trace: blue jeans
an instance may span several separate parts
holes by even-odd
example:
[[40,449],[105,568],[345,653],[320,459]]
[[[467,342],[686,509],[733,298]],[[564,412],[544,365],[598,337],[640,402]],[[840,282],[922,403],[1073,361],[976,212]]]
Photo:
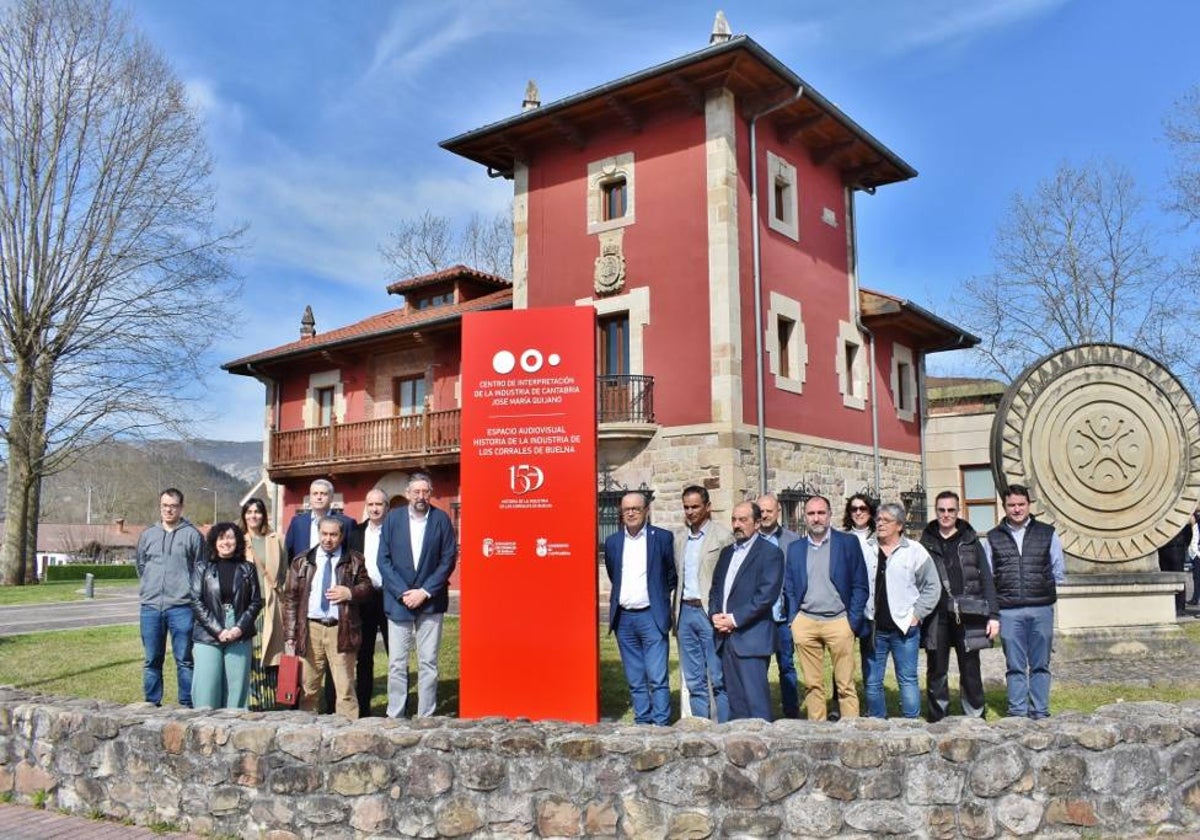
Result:
[[681,608],[677,631],[682,674],[688,689],[691,715],[707,719],[710,715],[709,700],[709,681],[715,703],[718,723],[728,722],[730,715],[721,662],[715,648],[713,624],[703,608],[684,604]]
[[920,626],[910,628],[907,633],[891,630],[876,631],[873,646],[869,655],[863,658],[866,669],[864,676],[867,713],[869,717],[883,718],[887,717],[883,684],[889,653],[893,660],[899,690],[902,715],[907,718],[917,718],[920,712],[920,693],[917,674],[920,645]]
[[192,641],[193,613],[189,605],[172,606],[161,610],[143,604],[140,609],[140,627],[144,651],[143,688],[145,701],[161,706],[163,694],[163,668],[167,635],[170,632],[172,651],[176,666],[178,686],[178,701],[181,706],[192,707],[191,688],[193,673]]
[[776,623],[776,660],[778,668],[782,709],[784,718],[799,718],[799,695],[798,680],[794,656],[794,644],[791,627],[787,622]]
[[657,627],[651,609],[634,611],[620,609],[615,627],[618,646],[631,695],[635,723],[668,726],[670,715],[670,695],[668,677],[669,644],[667,634]]
[[1006,679],[1009,716],[1027,717],[1035,719],[1048,717],[1051,680],[1050,664],[1054,614],[1054,605],[1004,608],[1000,612],[1001,638],[1006,661]]

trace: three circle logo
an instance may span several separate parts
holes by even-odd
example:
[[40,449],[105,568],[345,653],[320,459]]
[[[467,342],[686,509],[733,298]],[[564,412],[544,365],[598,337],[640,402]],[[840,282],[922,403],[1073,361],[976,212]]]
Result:
[[542,352],[532,347],[521,352],[519,359],[511,351],[502,350],[493,355],[492,366],[495,373],[504,375],[512,372],[519,362],[521,369],[527,373],[536,373],[545,365],[552,367],[558,366],[562,361],[559,354],[553,353],[543,356]]

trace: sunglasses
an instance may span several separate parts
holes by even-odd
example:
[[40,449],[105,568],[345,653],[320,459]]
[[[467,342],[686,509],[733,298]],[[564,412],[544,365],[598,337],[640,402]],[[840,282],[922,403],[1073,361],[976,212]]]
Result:
[[850,512],[865,512],[869,511],[869,507],[862,505],[850,505]]
[[937,508],[937,513],[943,513],[948,514],[953,513],[957,513],[957,508]]

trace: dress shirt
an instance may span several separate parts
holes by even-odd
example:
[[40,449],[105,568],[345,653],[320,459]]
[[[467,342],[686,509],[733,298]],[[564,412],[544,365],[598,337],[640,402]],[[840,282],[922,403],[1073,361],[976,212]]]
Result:
[[[1062,583],[1065,579],[1065,568],[1064,553],[1061,541],[1056,531],[1052,533],[1049,551],[1052,575],[1056,583]],[[1023,541],[1029,520],[1019,529],[1013,527],[1010,521],[1006,517],[1002,522],[1003,527],[1009,531],[1015,542],[1019,555],[1023,550]],[[984,550],[989,566],[994,568],[990,541],[985,537],[979,541]]]
[[338,618],[337,605],[329,604],[328,610],[323,610],[324,590],[320,584],[324,579],[326,565],[331,563],[333,567],[331,574],[331,580],[337,582],[336,567],[341,558],[341,553],[340,549],[334,552],[331,559],[326,551],[318,545],[316,552],[317,561],[309,594],[308,605],[308,615],[309,619],[326,620]]
[[329,513],[327,511],[320,513],[314,511],[310,511],[310,525],[309,548],[319,547],[320,542],[319,523],[321,518]]
[[732,586],[738,572],[757,536],[753,535],[741,543],[735,542],[729,566],[725,576],[722,605],[722,612],[729,612],[727,604]]
[[700,599],[702,595],[699,582],[699,570],[702,545],[706,532],[706,528],[702,527],[694,534],[688,529],[685,546],[684,559],[684,578],[683,597],[687,599]]
[[626,609],[642,609],[650,606],[648,590],[647,569],[647,527],[643,526],[636,535],[629,534],[628,530],[624,530],[624,540],[621,567],[621,582],[619,596],[619,607]]
[[420,559],[428,517],[427,513],[423,515],[415,513],[410,504],[408,513],[409,513],[410,546],[413,559],[414,570],[419,569]]
[[[781,591],[772,608],[772,619],[778,623],[786,622],[786,612],[784,606],[784,597],[782,587]],[[765,534],[760,531],[759,535],[776,547],[780,547],[780,537],[783,530],[782,526],[777,526],[771,533]]]
[[366,568],[373,587],[377,590],[383,589],[382,577],[378,565],[378,552],[382,525],[368,522],[364,534],[364,551]]

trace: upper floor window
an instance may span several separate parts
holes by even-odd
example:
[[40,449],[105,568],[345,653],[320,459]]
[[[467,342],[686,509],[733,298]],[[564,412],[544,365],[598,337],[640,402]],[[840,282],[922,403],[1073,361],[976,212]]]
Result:
[[393,398],[396,416],[406,416],[418,414],[424,411],[426,391],[426,383],[424,375],[413,377],[398,377],[393,380]]
[[413,307],[418,310],[422,310],[438,306],[452,304],[454,301],[454,296],[452,291],[448,291],[443,293],[416,299],[412,301]]
[[602,221],[608,221],[624,217],[627,209],[627,183],[623,175],[601,183],[602,203]]
[[633,224],[635,215],[635,173],[633,152],[628,152],[588,163],[587,170],[587,233],[594,234],[621,228]]
[[862,339],[858,331],[848,322],[839,320],[837,369],[839,388],[845,406],[861,410],[865,409],[868,380],[868,365]]
[[322,387],[317,389],[315,394],[318,411],[318,426],[327,426],[332,425],[334,417],[334,411],[335,387]]
[[803,393],[808,357],[808,352],[800,302],[773,291],[769,296],[770,304],[766,332],[768,363],[777,388],[797,394]]
[[786,160],[769,151],[765,154],[767,158],[767,175],[769,187],[767,191],[768,205],[768,224],[770,228],[798,242],[798,192],[796,168]]
[[912,349],[899,344],[893,344],[892,356],[891,387],[897,415],[903,421],[912,422],[916,417],[917,387],[916,371]]

